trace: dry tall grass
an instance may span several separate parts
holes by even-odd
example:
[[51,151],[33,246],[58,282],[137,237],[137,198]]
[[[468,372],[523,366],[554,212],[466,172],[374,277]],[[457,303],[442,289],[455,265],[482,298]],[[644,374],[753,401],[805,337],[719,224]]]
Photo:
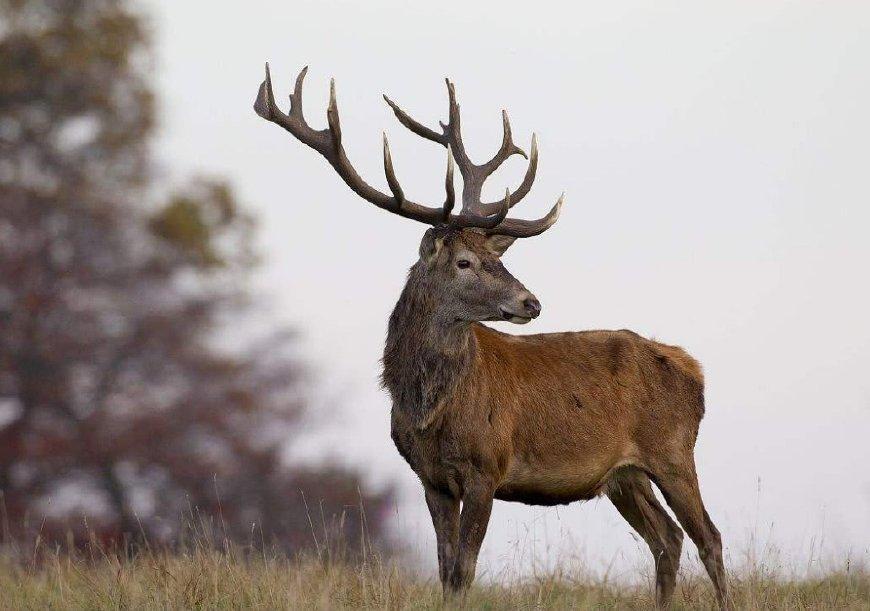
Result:
[[[4,609],[342,609],[442,609],[440,586],[431,579],[424,579],[394,564],[382,562],[373,553],[355,563],[314,557],[291,559],[283,555],[232,549],[224,553],[199,544],[188,551],[170,553],[145,550],[134,555],[97,552],[88,555],[41,551],[39,560],[5,557],[0,562],[0,606]],[[475,609],[646,609],[653,608],[653,587],[616,585],[563,572],[503,583],[477,584],[470,593],[465,606]],[[846,568],[823,577],[810,579],[781,579],[759,569],[730,577],[736,609],[870,609],[870,573]],[[710,584],[703,576],[682,574],[673,606],[678,609],[710,609],[715,605]]]

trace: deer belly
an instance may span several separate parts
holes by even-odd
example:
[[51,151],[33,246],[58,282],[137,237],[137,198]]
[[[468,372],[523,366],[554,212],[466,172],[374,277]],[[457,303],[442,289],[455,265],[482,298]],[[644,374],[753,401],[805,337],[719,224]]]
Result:
[[532,505],[549,505],[566,504],[574,501],[591,499],[600,494],[610,474],[617,465],[609,461],[599,464],[585,462],[585,464],[569,463],[547,464],[535,463],[519,458],[514,457],[504,478],[496,491],[495,497],[501,500],[519,502]]

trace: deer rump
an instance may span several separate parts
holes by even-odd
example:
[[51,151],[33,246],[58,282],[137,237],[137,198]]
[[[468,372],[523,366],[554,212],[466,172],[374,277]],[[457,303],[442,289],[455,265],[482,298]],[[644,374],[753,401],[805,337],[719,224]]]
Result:
[[400,452],[422,479],[432,486],[461,496],[467,465],[489,472],[498,484],[494,498],[536,505],[553,505],[594,498],[603,492],[613,473],[622,467],[633,466],[647,471],[647,464],[659,464],[672,456],[691,452],[704,411],[703,377],[700,365],[681,348],[652,341],[630,331],[590,331],[514,336],[477,324],[474,329],[478,348],[470,369],[456,385],[451,397],[437,406],[419,426],[397,409],[393,419],[393,437]]

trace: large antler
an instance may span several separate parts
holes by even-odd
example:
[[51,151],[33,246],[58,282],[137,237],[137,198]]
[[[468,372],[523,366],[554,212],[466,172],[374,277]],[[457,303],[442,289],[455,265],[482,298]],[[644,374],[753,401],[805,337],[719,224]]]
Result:
[[[454,84],[446,79],[449,101],[449,119],[447,124],[441,123],[441,134],[416,121],[385,95],[384,97],[401,123],[417,135],[442,145],[453,151],[463,177],[463,212],[485,216],[496,213],[506,202],[510,208],[527,195],[535,179],[538,159],[537,141],[534,134],[531,142],[530,157],[513,142],[509,119],[506,111],[502,110],[503,136],[501,147],[490,160],[480,165],[473,163],[468,156],[463,143],[461,131],[460,108],[457,102]],[[523,181],[513,193],[508,192],[504,200],[497,202],[485,203],[480,200],[483,183],[493,173],[513,154],[519,154],[530,161]],[[529,237],[543,232],[555,223],[558,218],[564,198],[564,194],[544,218],[531,221],[507,218],[490,232],[517,237]]]
[[[268,63],[265,79],[260,87],[254,108],[258,115],[281,126],[298,139],[324,156],[348,186],[361,197],[381,208],[405,217],[433,225],[447,224],[454,227],[477,227],[489,233],[521,237],[537,235],[551,226],[558,217],[563,197],[545,217],[534,221],[505,219],[508,209],[527,194],[534,179],[537,163],[537,146],[533,135],[529,168],[523,181],[514,193],[506,190],[505,198],[498,202],[484,203],[479,200],[483,183],[511,154],[526,154],[513,143],[507,114],[503,111],[504,133],[502,146],[493,158],[483,165],[476,165],[468,157],[461,139],[459,111],[453,84],[447,81],[450,101],[449,124],[441,124],[443,132],[439,134],[414,120],[384,95],[400,122],[416,134],[445,146],[448,153],[447,173],[445,182],[446,196],[444,204],[439,209],[419,204],[406,198],[395,174],[388,142],[385,133],[383,148],[385,173],[392,197],[372,187],[360,177],[348,159],[341,142],[342,137],[333,80],[330,87],[330,100],[327,112],[328,128],[321,130],[312,129],[304,119],[302,107],[302,87],[307,68],[303,68],[296,80],[289,113],[285,114],[275,104]],[[455,198],[453,179],[455,155],[463,180],[462,209],[458,215],[452,214]]]

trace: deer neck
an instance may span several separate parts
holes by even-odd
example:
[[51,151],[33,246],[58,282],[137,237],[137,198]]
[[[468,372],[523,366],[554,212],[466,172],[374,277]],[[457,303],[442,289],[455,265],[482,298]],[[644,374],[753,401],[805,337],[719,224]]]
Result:
[[477,349],[477,343],[470,323],[445,318],[438,310],[433,294],[435,287],[431,286],[418,263],[410,271],[408,281],[390,317],[383,359],[382,382],[392,396],[394,409],[404,412],[416,424],[422,426],[434,409],[450,399],[464,377],[470,372]]

